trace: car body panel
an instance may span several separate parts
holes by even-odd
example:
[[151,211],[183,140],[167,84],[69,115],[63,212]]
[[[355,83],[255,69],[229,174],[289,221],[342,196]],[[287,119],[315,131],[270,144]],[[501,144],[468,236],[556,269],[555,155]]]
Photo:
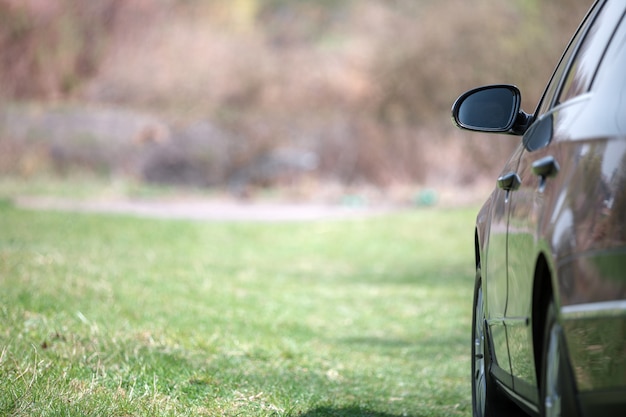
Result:
[[[490,228],[488,233],[489,237],[488,251],[483,254],[481,259],[484,259],[483,274],[491,278],[484,283],[484,294],[486,307],[485,312],[489,328],[490,340],[492,344],[494,356],[492,363],[510,374],[511,373],[509,352],[507,344],[507,336],[505,322],[505,314],[508,294],[506,255],[507,245],[507,228],[509,212],[508,194],[505,190],[496,189],[490,198],[489,216]],[[521,155],[521,151],[514,154],[503,170],[504,174],[515,171]]]
[[[613,216],[607,214],[608,206],[615,203],[616,194],[625,194],[626,186],[621,179],[626,155],[626,141],[620,136],[610,139],[601,135],[620,135],[619,124],[614,120],[597,123],[602,117],[589,119],[587,115],[616,114],[605,110],[608,103],[623,95],[615,94],[615,89],[625,91],[623,73],[610,75],[611,70],[626,66],[610,65],[608,71],[600,72],[596,78],[595,68],[606,52],[618,64],[626,54],[606,51],[603,46],[608,44],[623,13],[623,4],[607,4],[598,17],[576,57],[578,64],[566,78],[555,107],[534,124],[545,121],[551,136],[550,143],[542,146],[545,139],[539,133],[539,146],[535,143],[530,151],[524,152],[517,171],[523,185],[511,195],[508,243],[508,300],[506,314],[507,329],[512,375],[533,386],[537,386],[536,371],[530,364],[534,363],[531,326],[533,280],[537,256],[527,256],[541,253],[542,241],[549,241],[550,251],[547,255],[551,263],[561,264],[561,260],[576,254],[620,245],[619,240],[607,239],[602,229],[611,229],[613,234],[625,233],[626,222],[619,218],[626,211],[612,210]],[[589,302],[595,291],[605,292],[606,299],[624,298],[624,286],[614,282],[605,289],[605,284],[596,282],[586,288],[576,285],[576,275],[556,272],[559,278],[557,298],[561,306],[581,302]],[[540,178],[532,172],[532,163],[549,155],[558,162],[560,170],[554,178]],[[594,88],[577,96],[573,90],[579,85],[591,84],[593,79]],[[530,129],[524,139],[525,143],[536,142],[535,130]],[[572,300],[571,293],[587,300]],[[620,42],[614,49],[623,49],[625,42]],[[573,268],[580,275],[581,268]],[[619,103],[612,103],[616,109]]]

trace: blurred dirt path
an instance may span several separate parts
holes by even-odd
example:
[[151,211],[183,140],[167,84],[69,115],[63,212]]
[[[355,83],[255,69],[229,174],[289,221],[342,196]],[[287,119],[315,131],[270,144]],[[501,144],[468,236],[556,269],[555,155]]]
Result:
[[337,219],[360,218],[383,214],[398,210],[398,208],[381,208],[341,206],[313,204],[239,202],[215,200],[149,201],[121,200],[94,200],[88,201],[46,197],[18,197],[12,200],[16,206],[20,208],[35,210],[54,210],[76,212],[88,212],[131,215],[142,217],[172,219],[206,220],[217,221],[246,221],[269,222],[328,220]]

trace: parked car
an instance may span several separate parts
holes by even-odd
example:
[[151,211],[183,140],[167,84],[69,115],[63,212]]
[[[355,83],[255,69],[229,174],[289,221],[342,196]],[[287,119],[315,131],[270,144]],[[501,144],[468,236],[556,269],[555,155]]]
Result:
[[477,215],[474,240],[475,244],[476,271],[472,333],[472,392],[474,416],[506,416],[521,412],[543,416],[584,416],[601,417],[626,415],[626,4],[623,0],[599,0],[594,3],[567,47],[534,112],[529,114],[520,109],[521,97],[519,89],[511,85],[490,85],[469,91],[459,97],[452,108],[453,119],[460,128],[482,132],[505,133],[520,136],[519,146],[505,163],[495,189]]

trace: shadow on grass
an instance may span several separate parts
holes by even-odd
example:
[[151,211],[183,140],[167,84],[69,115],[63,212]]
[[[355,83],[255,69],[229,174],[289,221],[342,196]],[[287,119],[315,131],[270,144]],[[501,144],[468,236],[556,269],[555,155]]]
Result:
[[397,415],[374,411],[368,410],[355,406],[353,407],[344,407],[340,408],[324,407],[320,407],[298,415],[298,417],[401,417]]

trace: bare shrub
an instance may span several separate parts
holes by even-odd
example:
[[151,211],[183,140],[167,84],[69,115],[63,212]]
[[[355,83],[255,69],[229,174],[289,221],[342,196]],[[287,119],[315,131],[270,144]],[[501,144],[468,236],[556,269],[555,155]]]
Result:
[[[251,0],[100,0],[42,0],[36,1],[0,0],[0,96],[49,100],[68,97],[108,106],[134,107],[149,111],[174,129],[166,141],[145,143],[127,154],[119,154],[110,142],[94,148],[68,140],[55,142],[54,160],[77,166],[94,164],[94,170],[124,172],[146,180],[212,186],[244,183],[255,186],[280,184],[284,173],[296,168],[298,156],[312,153],[316,165],[303,171],[333,183],[354,184],[366,183],[388,188],[400,183],[473,182],[497,169],[499,162],[515,145],[516,141],[471,139],[451,127],[449,112],[453,99],[474,85],[506,82],[518,84],[524,93],[524,108],[531,112],[559,54],[587,6],[585,1],[558,0],[547,2],[484,0],[472,2],[461,0],[431,1],[399,0],[325,1]],[[207,131],[201,134],[203,122],[226,134],[217,139]]]
[[54,98],[66,96],[76,91],[84,80],[92,76],[97,72],[108,34],[113,25],[120,0],[105,0],[96,2],[80,0],[56,0],[23,2],[15,0],[0,0],[0,82],[3,86],[2,96],[16,98]]

